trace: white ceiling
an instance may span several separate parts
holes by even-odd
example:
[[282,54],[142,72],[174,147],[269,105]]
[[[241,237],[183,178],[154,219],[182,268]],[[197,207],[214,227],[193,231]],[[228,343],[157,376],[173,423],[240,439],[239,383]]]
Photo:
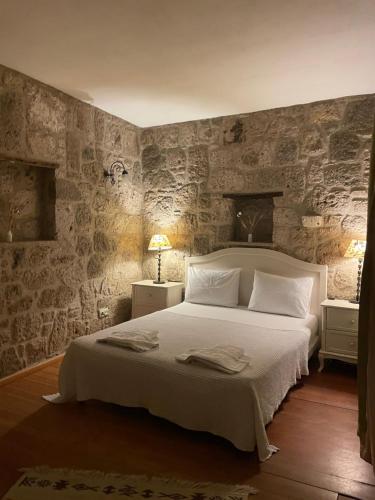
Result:
[[375,0],[0,0],[0,63],[16,69],[140,126],[148,126],[258,110],[342,96],[375,92]]

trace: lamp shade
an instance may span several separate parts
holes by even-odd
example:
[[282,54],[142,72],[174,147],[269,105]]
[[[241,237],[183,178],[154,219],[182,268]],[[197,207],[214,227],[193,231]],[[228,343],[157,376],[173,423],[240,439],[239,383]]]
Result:
[[365,253],[366,247],[366,240],[358,240],[352,239],[348,247],[344,256],[344,257],[349,258],[363,258]]
[[148,248],[149,251],[157,251],[168,250],[172,248],[172,247],[167,236],[166,235],[156,234],[157,235],[153,235],[150,241]]

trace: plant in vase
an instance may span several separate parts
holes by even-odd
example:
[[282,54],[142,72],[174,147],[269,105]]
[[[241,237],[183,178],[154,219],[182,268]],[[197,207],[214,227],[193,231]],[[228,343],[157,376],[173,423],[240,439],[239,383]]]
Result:
[[240,210],[236,215],[238,222],[239,220],[240,227],[244,230],[247,235],[247,242],[252,243],[253,241],[253,236],[256,228],[259,223],[263,218],[263,214],[259,212],[245,214]]
[[8,227],[7,239],[8,243],[13,241],[13,237],[14,225],[16,218],[22,213],[29,203],[27,202],[29,201],[23,201],[15,199],[16,200],[10,200],[9,204]]

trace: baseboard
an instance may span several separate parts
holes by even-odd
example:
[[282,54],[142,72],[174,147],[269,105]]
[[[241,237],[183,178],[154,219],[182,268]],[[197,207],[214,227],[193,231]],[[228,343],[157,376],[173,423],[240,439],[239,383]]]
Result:
[[21,370],[17,372],[6,377],[0,379],[0,387],[6,385],[15,381],[20,378],[27,376],[34,372],[42,369],[56,361],[64,357],[64,352],[63,354],[57,355],[53,357],[31,366]]

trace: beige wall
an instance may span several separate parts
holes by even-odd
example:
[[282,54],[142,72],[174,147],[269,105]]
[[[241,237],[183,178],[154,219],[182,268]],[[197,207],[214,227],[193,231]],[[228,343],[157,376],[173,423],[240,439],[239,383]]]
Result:
[[[25,76],[0,66],[0,155],[10,155],[29,160],[35,159],[59,163],[56,173],[56,241],[49,242],[5,243],[0,241],[0,377],[11,373],[63,350],[74,337],[96,331],[106,326],[123,321],[129,317],[131,291],[130,282],[141,278],[142,248],[142,211],[143,195],[138,143],[138,129],[131,124],[72,98]],[[129,173],[118,186],[112,186],[103,178],[103,169],[117,159],[123,160]],[[97,307],[108,306],[111,314],[107,320],[98,320]],[[0,191],[6,184],[0,181]],[[3,210],[0,216],[6,217]]]
[[[163,255],[163,275],[170,279],[182,279],[185,255],[203,254],[222,247],[233,232],[233,202],[222,198],[222,193],[248,193],[282,190],[285,196],[275,199],[273,239],[277,248],[300,259],[329,264],[329,293],[338,297],[350,297],[354,292],[357,263],[342,258],[346,243],[353,237],[364,237],[366,219],[368,171],[375,96],[352,97],[235,116],[142,129],[0,65],[0,155],[58,163],[56,170],[56,241],[0,243],[0,377],[63,351],[72,339],[123,321],[130,317],[131,281],[156,275],[156,263],[147,249],[148,240],[154,232],[165,232],[172,242],[173,250]],[[124,162],[130,174],[114,187],[104,179],[102,170],[118,158]],[[321,216],[319,227],[306,227],[303,216]],[[105,320],[98,319],[97,308],[108,305],[111,315]]]
[[[375,95],[345,98],[253,113],[144,129],[141,134],[144,189],[144,235],[146,244],[152,233],[162,231],[170,237],[174,250],[163,255],[163,267],[165,278],[182,279],[185,255],[204,253],[223,247],[222,242],[230,239],[233,231],[233,212],[230,200],[223,200],[222,193],[252,193],[268,191],[283,191],[285,196],[275,199],[273,239],[277,249],[303,260],[329,264],[329,295],[347,298],[353,295],[356,282],[356,262],[344,259],[345,246],[352,237],[365,237],[369,161],[375,100]],[[144,251],[144,275],[154,276],[155,265],[150,254]],[[308,220],[302,218],[311,215],[322,216]]]

